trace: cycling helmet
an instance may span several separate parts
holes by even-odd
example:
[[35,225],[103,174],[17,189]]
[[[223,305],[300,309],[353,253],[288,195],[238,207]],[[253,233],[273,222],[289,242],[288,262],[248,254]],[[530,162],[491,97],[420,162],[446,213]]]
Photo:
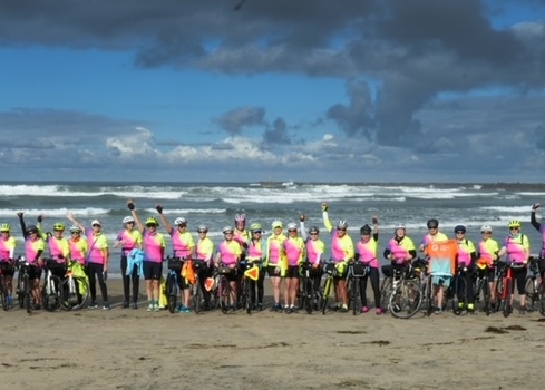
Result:
[[243,214],[236,214],[234,218],[234,221],[237,223],[243,222],[243,224],[246,220],[245,214],[241,213]]
[[81,230],[79,226],[75,225],[74,225],[69,228],[70,233],[81,233]]
[[208,230],[207,226],[203,224],[202,224],[197,227],[197,231],[198,233],[202,233],[203,231],[205,234]]
[[177,217],[174,222],[175,225],[186,225],[187,223],[186,219],[183,217]]
[[295,230],[297,229],[297,225],[295,223],[291,222],[289,222],[287,228],[288,226],[288,230],[292,230],[295,229]]
[[370,226],[367,223],[360,228],[360,234],[363,235],[371,235],[372,230]]
[[282,228],[283,226],[282,222],[278,220],[274,220],[272,223],[272,228],[274,228],[278,227]]
[[481,233],[485,233],[486,232],[491,233],[493,232],[493,228],[489,225],[483,225],[482,227],[481,225],[480,231]]
[[346,221],[342,220],[338,222],[337,227],[337,228],[341,228],[346,229],[348,227],[348,223]]
[[509,228],[516,227],[517,227],[517,228],[521,226],[521,225],[520,221],[516,220],[513,220],[508,222],[508,226]]
[[401,229],[406,230],[406,225],[401,223],[397,223],[395,226],[395,230]]
[[0,232],[10,232],[11,227],[10,224],[5,223],[0,225]]
[[152,216],[146,219],[145,224],[147,226],[152,226],[150,225],[158,226],[158,222],[156,218]]
[[126,216],[123,220],[123,224],[134,223],[135,221],[134,217],[130,216]]
[[251,232],[253,233],[257,232],[261,232],[262,230],[262,225],[259,223],[253,223],[250,227]]
[[36,225],[29,225],[27,228],[27,232],[30,234],[31,233],[38,233],[38,229]]
[[53,226],[53,230],[56,231],[64,231],[65,229],[65,224],[63,223],[55,223]]
[[228,225],[226,226],[224,226],[222,230],[223,234],[229,233],[233,233],[234,231],[233,227]]
[[438,228],[439,224],[438,220],[436,219],[430,219],[429,221],[428,219],[427,226],[429,228]]
[[310,233],[315,233],[319,234],[319,230],[318,226],[312,226],[310,229]]
[[466,231],[466,227],[463,225],[456,225],[454,229],[454,233],[464,233],[465,235]]

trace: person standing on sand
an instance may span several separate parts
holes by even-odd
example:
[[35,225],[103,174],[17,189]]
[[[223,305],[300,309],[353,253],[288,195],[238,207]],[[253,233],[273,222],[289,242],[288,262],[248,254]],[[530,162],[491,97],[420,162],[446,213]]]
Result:
[[224,236],[224,240],[218,247],[215,260],[216,266],[224,265],[232,269],[232,272],[226,275],[227,280],[231,286],[231,290],[229,299],[230,303],[230,311],[235,312],[236,308],[236,275],[240,266],[241,246],[233,240],[234,230],[231,226],[226,226],[222,229]]
[[304,214],[301,214],[299,218],[300,220],[300,232],[302,237],[305,242],[305,246],[306,260],[312,264],[312,269],[311,276],[315,293],[314,302],[314,309],[318,311],[318,304],[322,274],[322,258],[321,258],[325,251],[325,245],[319,236],[320,232],[318,226],[312,226],[309,231],[309,236],[306,235],[304,222],[306,218]]
[[305,246],[303,238],[298,233],[296,224],[292,222],[288,224],[288,238],[283,243],[283,248],[287,261],[287,269],[284,276],[285,289],[284,298],[284,311],[289,314],[297,310],[296,305],[295,307],[296,294],[299,288],[300,264],[303,262]]
[[[250,280],[251,301],[253,308],[256,308],[259,312],[263,310],[264,285],[265,271],[262,265],[264,254],[264,247],[262,237],[263,229],[261,223],[253,223],[250,227],[251,234],[252,236],[249,242],[247,260],[252,262],[257,261],[261,262],[259,272],[259,276],[258,281]],[[257,291],[257,298],[256,295],[256,289]]]
[[373,215],[372,220],[373,228],[365,223],[360,229],[360,240],[356,246],[356,258],[365,266],[369,266],[369,272],[359,279],[360,296],[362,304],[361,312],[366,313],[370,310],[367,301],[367,287],[368,279],[370,279],[375,303],[376,314],[380,315],[382,311],[380,299],[380,280],[379,263],[377,257],[379,232],[377,216]]
[[0,224],[0,266],[2,274],[4,275],[4,279],[7,286],[8,296],[8,306],[11,307],[12,303],[12,282],[14,271],[13,260],[14,262],[14,251],[17,244],[16,239],[11,234],[11,225],[6,223]]
[[[237,242],[241,245],[241,263],[244,267],[245,263],[246,250],[248,247],[248,243],[250,239],[250,233],[245,229],[246,217],[244,213],[240,214],[236,214],[234,218],[234,222],[235,224],[233,240]],[[237,306],[241,308],[242,294],[242,280],[244,276],[244,269],[241,269],[237,274],[237,278],[236,282],[237,288]]]
[[132,276],[133,304],[133,309],[137,309],[138,296],[139,292],[139,279],[138,268],[136,264],[133,264],[133,269],[127,270],[128,264],[128,255],[135,249],[142,249],[143,244],[143,240],[141,232],[135,228],[135,218],[132,216],[126,216],[123,220],[124,230],[118,233],[114,247],[121,247],[120,262],[120,268],[123,280],[124,301],[123,308],[129,308],[130,280]]
[[103,299],[103,310],[110,310],[110,306],[108,302],[108,294],[106,280],[109,262],[109,243],[107,237],[102,231],[100,221],[96,220],[92,220],[92,229],[88,229],[76,220],[72,214],[68,211],[67,216],[68,220],[75,225],[77,225],[86,236],[88,245],[87,274],[89,278],[89,288],[91,299],[89,309],[98,309],[97,300],[96,281],[98,280]]
[[457,225],[454,230],[456,237],[457,248],[456,261],[457,267],[464,266],[467,270],[462,274],[466,281],[466,293],[468,305],[467,308],[464,308],[464,302],[459,302],[459,309],[463,310],[467,309],[468,313],[474,313],[475,309],[474,283],[475,267],[475,263],[477,258],[476,249],[474,243],[466,238],[466,227],[463,225]]
[[[31,225],[27,226],[23,218],[23,212],[16,213],[20,223],[22,234],[25,240],[25,252],[26,260],[30,266],[28,271],[30,280],[32,284],[32,293],[34,305],[34,310],[40,310],[41,295],[40,286],[41,268],[43,264],[42,255],[45,249],[45,244],[39,233],[39,228],[35,225]],[[39,216],[39,222],[41,222],[41,218]]]
[[[531,219],[531,223],[537,231],[541,234],[542,238],[542,246],[539,255],[540,258],[545,258],[545,224],[537,222],[536,215],[536,213],[538,209],[541,205],[540,203],[536,203],[532,206]],[[542,219],[545,220],[545,217]]]
[[273,289],[273,294],[274,304],[271,309],[271,311],[281,312],[282,308],[280,301],[280,295],[282,276],[284,272],[285,264],[285,254],[283,248],[283,244],[286,238],[282,231],[282,222],[278,220],[272,221],[272,227],[273,233],[266,239],[265,254],[265,267],[270,278]]

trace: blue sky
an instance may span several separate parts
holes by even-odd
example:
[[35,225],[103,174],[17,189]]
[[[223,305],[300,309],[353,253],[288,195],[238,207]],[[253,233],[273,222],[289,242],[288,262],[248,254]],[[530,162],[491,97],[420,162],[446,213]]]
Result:
[[264,180],[320,182],[411,181],[469,182],[541,182],[545,168],[545,1],[532,0],[507,1],[353,0],[334,2],[327,0],[246,0],[239,11],[233,9],[240,0],[145,0],[93,1],[48,0],[44,1],[0,2],[0,134],[4,135],[0,148],[3,180],[39,181],[223,181],[250,182]]

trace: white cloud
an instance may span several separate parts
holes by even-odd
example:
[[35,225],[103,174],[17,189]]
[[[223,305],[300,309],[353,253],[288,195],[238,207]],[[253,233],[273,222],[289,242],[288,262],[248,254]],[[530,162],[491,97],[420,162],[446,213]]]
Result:
[[129,159],[138,156],[158,155],[159,151],[154,146],[154,134],[149,130],[143,127],[136,127],[136,131],[134,135],[127,135],[123,137],[108,137],[106,140],[106,149],[112,149],[118,152],[121,158]]

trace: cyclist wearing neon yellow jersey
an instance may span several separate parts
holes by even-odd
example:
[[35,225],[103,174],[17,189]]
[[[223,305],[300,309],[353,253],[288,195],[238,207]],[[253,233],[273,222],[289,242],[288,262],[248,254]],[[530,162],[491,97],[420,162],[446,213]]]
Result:
[[[475,308],[474,307],[475,298],[474,293],[474,286],[475,264],[477,258],[475,244],[466,238],[466,227],[463,225],[456,225],[454,231],[456,236],[457,250],[456,258],[457,268],[461,266],[465,267],[468,270],[462,273],[466,281],[466,293],[468,304],[467,311],[470,313],[474,313]],[[464,302],[460,302],[459,305],[460,309],[464,309]],[[459,287],[463,288],[460,282]],[[464,292],[462,291],[458,291],[459,294]]]
[[[541,205],[540,203],[536,203],[532,206],[531,219],[531,223],[537,231],[541,234],[542,240],[542,245],[541,250],[539,255],[541,258],[545,258],[545,223],[541,223],[537,222],[536,216],[536,212],[537,210]],[[543,217],[542,221],[545,221],[545,217]]]
[[526,266],[530,252],[530,243],[527,236],[520,232],[521,224],[520,222],[515,220],[508,223],[509,233],[505,239],[502,247],[498,254],[500,257],[507,254],[507,262],[512,263],[518,267],[513,269],[514,278],[516,279],[517,289],[519,298],[520,310],[525,313],[526,307],[525,302],[526,298],[525,289],[525,280],[527,272],[527,268]]
[[378,218],[375,216],[372,217],[373,225],[373,230],[367,223],[360,228],[360,233],[361,237],[356,246],[356,253],[355,258],[366,266],[369,266],[369,273],[366,273],[365,276],[359,278],[360,297],[362,304],[361,312],[366,314],[369,310],[367,295],[367,287],[368,279],[370,278],[375,303],[376,313],[379,316],[382,312],[380,298],[380,286],[379,263],[377,257],[379,232],[378,223]]
[[439,242],[448,241],[448,237],[445,233],[439,232],[439,223],[437,219],[430,219],[427,223],[428,233],[423,238],[419,248],[422,253],[431,242]]
[[40,291],[40,283],[42,260],[41,256],[45,248],[45,244],[39,233],[39,228],[35,225],[31,225],[27,226],[23,218],[23,213],[19,212],[18,215],[22,233],[25,240],[25,252],[26,260],[30,266],[28,270],[29,278],[32,283],[32,293],[35,311],[40,309],[41,296]]
[[283,243],[283,248],[287,261],[287,268],[284,277],[285,286],[284,297],[285,304],[284,307],[285,312],[289,314],[296,310],[295,304],[296,294],[299,288],[299,275],[300,277],[299,265],[303,262],[305,245],[302,237],[298,235],[297,226],[294,222],[288,223],[288,237]]
[[201,289],[205,301],[204,310],[211,310],[210,302],[211,298],[211,292],[206,290],[206,279],[213,276],[213,264],[214,244],[211,239],[207,235],[208,229],[206,225],[199,225],[197,228],[198,239],[196,245],[196,259],[206,262],[206,268],[198,273],[197,277],[199,278]]
[[142,249],[143,245],[143,237],[141,232],[135,228],[135,220],[133,216],[126,216],[123,220],[124,229],[118,233],[114,247],[121,247],[120,260],[120,270],[122,275],[123,283],[124,301],[123,308],[129,308],[130,290],[130,281],[132,276],[133,304],[133,309],[137,309],[137,304],[139,292],[139,283],[138,264],[133,264],[131,269],[127,270],[128,264],[128,256],[134,249]]
[[273,294],[274,304],[271,310],[274,311],[281,311],[282,309],[280,301],[280,292],[282,276],[285,272],[286,266],[286,262],[285,253],[283,249],[283,244],[286,238],[282,231],[282,222],[276,220],[272,222],[272,227],[273,233],[267,238],[265,250],[265,265],[273,287]]
[[[264,247],[262,237],[263,229],[261,223],[254,223],[250,226],[251,238],[247,250],[246,260],[250,262],[254,262],[258,261],[261,262],[258,281],[250,280],[250,293],[252,306],[257,308],[257,310],[262,311],[263,309],[264,285],[265,271],[263,267],[264,251]],[[257,291],[257,298],[256,295],[256,289]],[[257,300],[257,306],[255,305]]]
[[346,221],[340,221],[337,225],[337,229],[333,231],[333,227],[329,219],[328,212],[328,203],[322,203],[322,214],[324,225],[328,231],[332,234],[331,252],[333,264],[334,262],[338,270],[338,276],[335,276],[333,281],[334,283],[335,299],[338,306],[342,301],[341,312],[348,312],[348,304],[347,289],[345,281],[345,278],[347,274],[347,265],[349,261],[353,260],[354,254],[354,247],[351,237],[347,234],[348,224]]
[[231,288],[230,300],[230,310],[234,312],[235,311],[236,297],[236,276],[239,265],[241,254],[242,253],[240,244],[233,240],[234,230],[231,226],[226,226],[223,228],[224,240],[219,246],[216,255],[215,261],[218,266],[221,264],[229,267],[233,269],[232,273],[226,275],[227,280],[230,284]]
[[103,300],[103,310],[110,310],[106,280],[106,274],[108,269],[109,259],[109,244],[107,236],[102,232],[100,220],[92,220],[92,229],[89,229],[77,221],[71,213],[67,213],[68,220],[79,227],[83,231],[87,238],[88,247],[87,262],[87,269],[89,280],[89,289],[91,300],[89,309],[98,309],[97,300],[96,281],[98,280]]
[[[184,260],[193,258],[193,254],[195,247],[195,242],[192,234],[187,231],[187,220],[183,217],[176,217],[174,221],[175,229],[168,221],[163,213],[164,209],[162,205],[157,205],[156,209],[164,226],[166,231],[171,237],[174,257]],[[184,277],[178,278],[178,283],[181,293],[181,306],[179,306],[178,311],[184,313],[189,312],[189,300],[190,296],[189,291],[189,287]]]
[[325,246],[319,235],[320,232],[318,226],[312,226],[309,231],[309,236],[306,235],[304,222],[306,217],[302,214],[300,217],[300,229],[301,235],[305,243],[305,260],[310,262],[312,265],[312,269],[311,276],[315,293],[314,300],[314,306],[315,310],[318,310],[318,303],[322,272],[321,266],[322,262],[322,256],[325,251]]
[[477,263],[487,267],[482,270],[479,269],[479,273],[484,272],[487,274],[489,283],[489,290],[491,303],[494,304],[496,298],[494,285],[495,277],[495,271],[496,263],[500,257],[498,257],[499,247],[497,241],[492,237],[493,229],[490,225],[483,225],[480,230],[482,238],[478,245]]
[[12,282],[14,271],[13,261],[14,251],[17,244],[15,237],[11,236],[11,225],[5,223],[0,225],[0,265],[1,271],[4,276],[4,280],[6,284],[8,292],[8,304],[11,308],[12,302]]

